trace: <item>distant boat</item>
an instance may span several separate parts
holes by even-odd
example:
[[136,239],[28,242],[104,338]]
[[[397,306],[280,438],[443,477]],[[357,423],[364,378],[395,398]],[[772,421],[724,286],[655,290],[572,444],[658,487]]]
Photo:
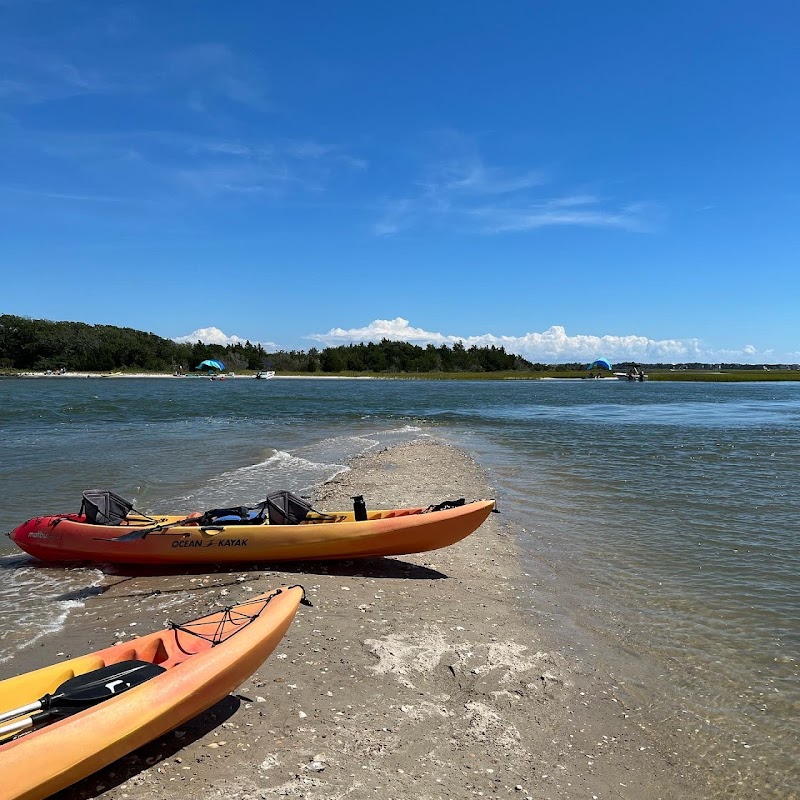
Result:
[[614,378],[622,381],[637,382],[648,381],[648,375],[641,372],[629,371],[628,373],[618,372],[614,372]]
[[254,378],[259,379],[270,379],[275,377],[275,371],[258,371]]

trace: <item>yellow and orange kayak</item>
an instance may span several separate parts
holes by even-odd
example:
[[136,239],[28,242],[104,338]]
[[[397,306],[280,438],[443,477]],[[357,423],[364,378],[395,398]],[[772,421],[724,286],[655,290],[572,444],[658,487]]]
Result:
[[180,725],[217,703],[255,672],[278,644],[292,621],[304,593],[302,587],[296,586],[276,590],[212,614],[80,657],[0,681],[0,718],[8,719],[12,709],[25,709],[43,697],[58,697],[58,688],[74,682],[88,683],[95,672],[113,671],[112,665],[141,663],[159,673],[120,693],[9,740],[0,735],[0,800],[32,800],[49,796]]
[[366,520],[355,521],[354,512],[311,513],[301,523],[288,525],[262,524],[231,524],[203,526],[179,516],[143,517],[134,514],[115,526],[91,524],[78,514],[37,517],[22,524],[10,533],[11,539],[24,551],[45,561],[85,561],[145,564],[213,564],[255,561],[276,562],[294,560],[345,559],[410,554],[438,549],[455,543],[472,533],[483,523],[495,506],[495,500],[483,500],[433,511],[428,507],[368,511]]

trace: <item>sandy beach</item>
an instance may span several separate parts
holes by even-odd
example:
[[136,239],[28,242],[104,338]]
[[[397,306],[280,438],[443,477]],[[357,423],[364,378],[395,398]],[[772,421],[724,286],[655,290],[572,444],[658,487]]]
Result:
[[[276,569],[246,568],[224,572],[159,575],[110,574],[105,592],[88,598],[71,616],[66,629],[40,641],[0,667],[3,677],[154,630],[168,619],[178,621],[283,584],[303,584],[314,607],[303,608],[274,654],[240,690],[199,718],[59,794],[60,800],[194,797],[223,800],[288,797],[328,800],[335,798],[461,798],[474,797],[640,799],[710,797],[705,770],[686,749],[679,728],[650,716],[635,671],[636,654],[604,648],[574,649],[568,629],[537,610],[537,590],[526,586],[512,528],[496,513],[475,533],[454,547],[419,555],[324,564],[302,563]],[[358,457],[348,471],[322,487],[314,501],[319,510],[349,507],[352,494],[363,494],[371,506],[390,507],[495,496],[479,467],[462,451],[441,443],[413,443]]]
[[[176,374],[172,373],[139,373],[117,372],[75,372],[53,373],[48,374],[43,372],[20,372],[6,377],[29,378],[46,378],[50,379],[71,378],[105,378],[120,379],[131,378],[135,379],[150,378],[162,379],[167,378],[171,379],[186,378],[196,380],[248,380],[255,379],[255,374],[235,374],[223,373],[217,376],[213,376],[209,374],[189,373]],[[374,380],[373,376],[355,376],[327,375],[314,373],[306,375],[276,375],[266,380],[282,379],[301,380]]]

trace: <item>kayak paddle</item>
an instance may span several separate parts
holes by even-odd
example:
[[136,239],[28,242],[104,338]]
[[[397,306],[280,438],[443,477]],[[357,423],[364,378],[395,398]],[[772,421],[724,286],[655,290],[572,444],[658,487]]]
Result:
[[127,660],[91,671],[71,678],[63,683],[51,694],[47,694],[38,700],[15,709],[0,714],[0,722],[24,715],[31,715],[0,728],[0,738],[32,727],[51,718],[69,716],[113,697],[166,671],[163,667],[149,662],[138,660]]
[[133,531],[108,539],[101,538],[100,541],[124,542],[133,541],[137,541],[145,538],[149,535],[155,533],[160,533],[170,528],[199,522],[200,515],[193,515],[180,520],[160,524],[147,528],[135,528]]

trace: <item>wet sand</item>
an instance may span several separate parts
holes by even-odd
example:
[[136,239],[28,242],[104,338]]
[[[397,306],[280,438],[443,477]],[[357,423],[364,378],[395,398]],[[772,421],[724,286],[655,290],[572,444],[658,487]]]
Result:
[[[59,794],[60,800],[194,797],[224,800],[287,797],[327,800],[334,798],[464,798],[468,797],[682,799],[711,797],[706,769],[686,748],[680,730],[649,716],[646,700],[650,677],[636,672],[635,655],[612,647],[574,649],[567,627],[548,623],[549,615],[524,610],[537,608],[537,588],[527,586],[511,528],[495,513],[477,532],[455,546],[425,554],[359,561],[283,565],[278,569],[244,568],[211,574],[109,574],[107,591],[91,598],[69,618],[67,629],[42,640],[0,667],[2,677],[98,648],[160,627],[168,619],[179,621],[283,584],[303,584],[314,607],[303,607],[273,655],[239,691],[198,718]],[[352,494],[363,494],[371,506],[388,507],[427,504],[460,497],[470,500],[494,496],[479,467],[462,451],[441,443],[413,443],[356,458],[352,469],[322,487],[314,501],[319,510],[348,508]]]

